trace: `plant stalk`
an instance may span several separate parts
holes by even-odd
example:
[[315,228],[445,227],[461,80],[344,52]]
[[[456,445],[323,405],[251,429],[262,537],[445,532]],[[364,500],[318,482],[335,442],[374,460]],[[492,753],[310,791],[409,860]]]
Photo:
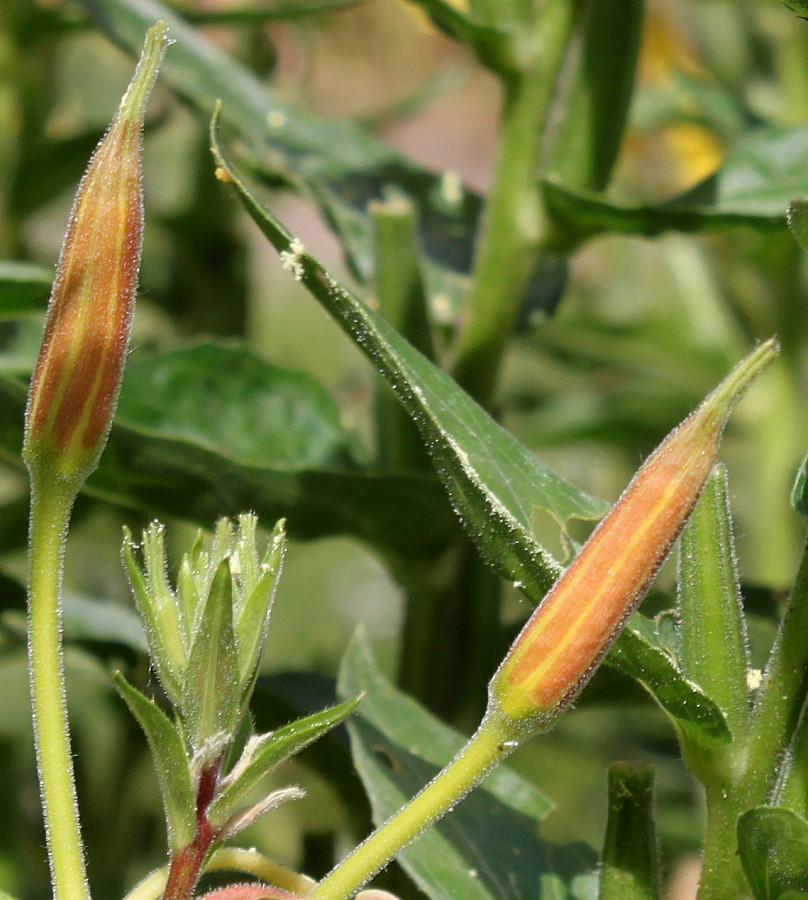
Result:
[[526,59],[521,68],[504,82],[505,96],[499,157],[481,228],[473,275],[473,288],[465,312],[466,320],[457,345],[454,375],[459,384],[484,406],[490,404],[502,358],[528,284],[537,263],[547,228],[544,206],[538,185],[536,169],[541,141],[552,105],[558,74],[563,62],[575,18],[575,4],[567,0],[548,0],[542,5],[540,26],[533,37],[534,46],[522,48]]
[[385,866],[405,847],[465,797],[503,760],[518,746],[506,725],[495,716],[487,715],[478,730],[455,758],[418,794],[403,808],[374,832],[320,882],[308,896],[319,900],[347,900]]
[[64,550],[70,516],[76,493],[75,486],[58,480],[34,478],[32,482],[29,542],[28,615],[28,647],[31,696],[36,753],[54,900],[90,900],[78,814],[73,764],[65,700],[65,681],[61,631],[61,592]]

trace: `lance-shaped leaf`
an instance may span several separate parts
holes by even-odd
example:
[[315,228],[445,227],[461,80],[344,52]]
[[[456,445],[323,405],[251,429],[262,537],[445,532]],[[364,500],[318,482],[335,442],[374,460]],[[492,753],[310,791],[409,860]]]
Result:
[[241,758],[223,781],[220,789],[208,812],[208,818],[214,828],[221,827],[238,809],[245,801],[249,793],[261,779],[280,764],[298,753],[308,745],[339,724],[355,709],[362,697],[357,697],[289,724],[271,733],[253,737],[247,744]]
[[181,714],[189,742],[195,753],[220,735],[232,735],[240,722],[241,712],[238,655],[232,619],[232,584],[229,560],[223,559],[216,569],[194,638],[184,678]]
[[251,588],[243,591],[243,595],[235,605],[234,622],[239,658],[239,679],[244,691],[251,691],[267,631],[272,604],[284,557],[286,542],[284,520],[276,523],[265,555],[259,566],[255,546],[255,516],[241,516],[239,527],[238,557],[241,568],[241,582]]
[[174,852],[184,847],[192,840],[196,826],[196,797],[184,744],[175,727],[157,705],[128,683],[120,674],[114,676],[117,689],[140,724],[146,736],[151,752],[163,801],[168,829],[169,848]]
[[653,810],[653,769],[648,765],[635,765],[628,763],[617,763],[610,766],[608,776],[609,791],[607,828],[601,867],[598,900],[657,900],[660,896],[659,864]]
[[686,678],[699,685],[722,710],[735,739],[742,739],[746,732],[748,716],[747,679],[749,664],[745,622],[735,561],[729,506],[726,470],[718,465],[708,478],[703,494],[681,536],[679,544],[678,595],[681,667]]
[[215,121],[212,136],[215,155],[224,178],[233,185],[248,212],[280,253],[286,267],[303,282],[387,380],[418,427],[459,517],[493,567],[510,579],[524,583],[526,592],[537,602],[561,570],[550,554],[535,541],[531,530],[535,508],[547,510],[562,525],[569,517],[594,518],[604,512],[604,505],[585,495],[547,469],[532,453],[492,419],[449,376],[428,361],[379,316],[343,286],[267,211],[230,163],[219,140]]
[[740,816],[737,827],[739,851],[744,870],[756,900],[782,900],[787,895],[791,894],[808,896],[808,820],[788,810],[775,807],[757,807],[747,811]]
[[731,736],[727,723],[720,709],[700,688],[685,677],[668,654],[656,645],[652,623],[638,613],[634,613],[606,658],[606,664],[640,683],[656,701],[676,722],[678,726],[687,729],[706,741],[729,742]]
[[153,523],[143,532],[143,569],[135,558],[135,548],[130,533],[126,529],[123,547],[123,558],[135,603],[146,630],[152,663],[163,688],[174,703],[179,703],[182,695],[181,685],[187,659],[186,646],[178,606],[167,579],[164,540],[164,527],[158,523]]

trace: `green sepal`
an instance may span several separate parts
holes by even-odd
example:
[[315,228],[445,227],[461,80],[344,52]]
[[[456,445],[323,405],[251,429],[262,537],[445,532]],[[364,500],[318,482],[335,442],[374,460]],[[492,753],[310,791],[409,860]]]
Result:
[[634,613],[605,660],[606,664],[640,683],[673,720],[677,726],[697,735],[700,740],[710,740],[725,744],[731,740],[731,734],[724,715],[718,707],[702,690],[683,675],[672,658],[656,643],[653,623],[638,613]]
[[217,797],[208,810],[208,818],[214,828],[219,828],[235,813],[258,782],[281,763],[298,753],[309,744],[342,722],[356,707],[361,700],[360,696],[291,723],[273,732],[252,738],[247,744],[241,758],[223,781]]
[[745,621],[735,561],[726,469],[719,465],[712,470],[699,501],[680,538],[678,558],[678,601],[681,669],[684,676],[701,687],[723,712],[734,739],[741,740],[746,733],[748,721],[748,679],[749,659]]
[[119,672],[113,676],[118,691],[139,723],[146,736],[152,755],[165,810],[170,851],[175,852],[186,846],[193,838],[196,827],[196,798],[184,742],[174,724],[156,704],[127,682]]
[[186,663],[186,653],[180,618],[173,594],[167,580],[163,526],[153,522],[143,533],[142,555],[144,563],[142,568],[135,557],[135,545],[128,529],[124,528],[123,558],[136,606],[146,630],[152,664],[165,691],[176,705],[182,697],[181,684]]
[[236,637],[239,662],[239,682],[242,687],[242,701],[246,702],[251,691],[266,636],[272,605],[285,554],[286,543],[285,520],[278,521],[274,528],[264,557],[259,566],[255,545],[255,516],[241,516],[239,522],[239,559],[242,567],[241,581],[247,589],[236,603],[234,611]]
[[657,900],[660,896],[659,866],[653,808],[653,768],[646,764],[637,765],[623,762],[611,765],[608,774],[608,820],[600,873],[598,900]]
[[197,627],[184,678],[182,703],[180,707],[187,738],[194,752],[198,752],[212,740],[218,743],[221,735],[232,736],[241,718],[238,654],[233,626],[232,593],[232,578],[228,559],[222,559],[217,565]]
[[737,827],[739,852],[744,871],[751,887],[755,900],[783,900],[788,896],[808,895],[808,820],[788,810],[776,807],[756,807],[745,812],[739,817]]

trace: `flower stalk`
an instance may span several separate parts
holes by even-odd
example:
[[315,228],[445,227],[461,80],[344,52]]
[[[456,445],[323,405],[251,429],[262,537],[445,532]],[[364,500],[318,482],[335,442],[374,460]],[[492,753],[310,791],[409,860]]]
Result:
[[347,900],[419,834],[465,797],[491,770],[533,734],[549,729],[583,689],[651,582],[697,502],[715,460],[726,420],[742,393],[779,352],[777,342],[773,339],[760,344],[650,456],[613,508],[601,522],[571,566],[562,575],[528,621],[489,684],[488,707],[480,727],[456,758],[403,809],[379,828],[328,875],[309,896],[321,900]]
[[30,389],[26,413],[23,452],[31,483],[31,511],[29,525],[28,631],[30,679],[37,760],[52,881],[55,900],[81,900],[89,897],[80,831],[65,701],[60,602],[64,548],[73,504],[82,485],[97,464],[110,429],[124,365],[140,258],[142,226],[141,168],[141,133],[146,107],[167,42],[167,27],[162,22],[150,29],[136,72],[110,127],[94,153],[76,194],[49,304],[42,347]]

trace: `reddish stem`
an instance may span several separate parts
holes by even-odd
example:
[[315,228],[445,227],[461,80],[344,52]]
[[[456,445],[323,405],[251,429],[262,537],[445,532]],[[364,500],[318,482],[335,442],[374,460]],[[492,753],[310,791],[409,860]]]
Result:
[[200,777],[197,790],[197,806],[196,810],[197,824],[196,833],[193,840],[172,857],[166,887],[161,900],[190,900],[200,876],[203,863],[217,834],[206,817],[207,810],[215,795],[221,759],[217,759],[213,764],[203,771]]

